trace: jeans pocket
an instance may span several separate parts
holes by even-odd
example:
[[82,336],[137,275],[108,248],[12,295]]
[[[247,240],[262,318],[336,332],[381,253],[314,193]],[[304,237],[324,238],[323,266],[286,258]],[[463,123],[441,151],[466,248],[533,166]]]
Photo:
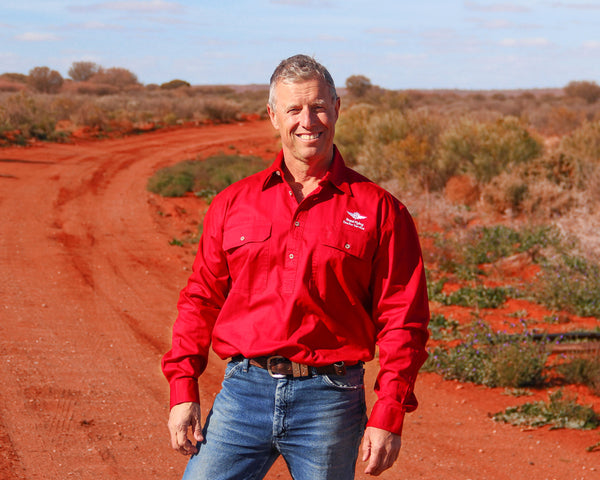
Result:
[[347,374],[342,376],[334,375],[322,375],[321,377],[324,383],[339,390],[351,391],[364,389],[364,371],[361,367],[361,369],[348,370]]
[[224,379],[226,379],[230,378],[236,374],[236,372],[240,371],[242,369],[244,361],[230,361],[227,365],[225,370]]

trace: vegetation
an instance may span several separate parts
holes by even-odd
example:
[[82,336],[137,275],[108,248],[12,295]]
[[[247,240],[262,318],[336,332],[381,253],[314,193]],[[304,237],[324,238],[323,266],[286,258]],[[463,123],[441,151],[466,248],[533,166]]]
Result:
[[423,368],[427,371],[434,371],[441,374],[444,378],[479,384],[491,387],[512,387],[517,388],[541,385],[545,379],[544,368],[548,354],[544,342],[535,342],[529,334],[511,335],[506,333],[494,332],[488,324],[480,321],[471,326],[462,343],[450,348],[439,346],[434,349]]
[[235,182],[265,168],[265,161],[258,157],[220,154],[205,159],[197,158],[193,160],[187,160],[172,166],[164,168],[158,171],[149,179],[147,187],[149,191],[168,197],[179,197],[192,192],[209,200],[220,191]]
[[591,408],[577,404],[576,398],[569,398],[565,397],[562,391],[560,390],[549,395],[549,402],[538,402],[528,403],[515,407],[510,407],[503,412],[496,413],[493,419],[519,426],[524,426],[538,427],[550,425],[551,429],[564,428],[587,430],[597,428],[600,424],[600,416]]
[[600,396],[600,353],[597,351],[578,356],[572,356],[565,361],[560,363],[556,366],[556,370],[566,383],[585,385],[596,395]]

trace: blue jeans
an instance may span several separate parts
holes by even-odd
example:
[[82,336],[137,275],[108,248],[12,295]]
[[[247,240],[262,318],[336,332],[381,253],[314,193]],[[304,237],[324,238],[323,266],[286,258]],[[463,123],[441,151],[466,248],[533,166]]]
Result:
[[182,480],[247,480],[262,479],[280,454],[284,457],[293,479],[298,480],[353,480],[358,450],[366,422],[366,411],[363,380],[364,372],[361,366],[348,368],[346,376],[314,375],[310,377],[273,379],[266,370],[249,365],[247,360],[228,363],[221,391],[217,396],[204,428],[205,441],[199,446],[199,452],[189,460]]

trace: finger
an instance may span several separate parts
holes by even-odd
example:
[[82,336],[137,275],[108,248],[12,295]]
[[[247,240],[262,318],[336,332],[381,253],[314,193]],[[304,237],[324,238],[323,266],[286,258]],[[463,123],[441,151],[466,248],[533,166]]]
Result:
[[368,460],[370,455],[371,449],[370,441],[366,436],[363,440],[362,445],[362,461],[364,462]]
[[199,442],[203,442],[204,438],[202,433],[202,429],[201,425],[199,421],[196,421],[194,425],[193,435],[196,441]]
[[382,467],[384,463],[385,459],[385,451],[381,449],[375,450],[371,449],[370,451],[369,462],[364,473],[377,476],[383,471]]

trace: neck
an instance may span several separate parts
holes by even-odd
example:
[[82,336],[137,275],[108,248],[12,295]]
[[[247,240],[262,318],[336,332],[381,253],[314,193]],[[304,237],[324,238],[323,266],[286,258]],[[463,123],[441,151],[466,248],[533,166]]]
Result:
[[333,160],[333,154],[328,160],[314,163],[307,163],[295,161],[288,162],[284,155],[284,177],[292,189],[299,203],[318,186],[319,182],[326,174]]

